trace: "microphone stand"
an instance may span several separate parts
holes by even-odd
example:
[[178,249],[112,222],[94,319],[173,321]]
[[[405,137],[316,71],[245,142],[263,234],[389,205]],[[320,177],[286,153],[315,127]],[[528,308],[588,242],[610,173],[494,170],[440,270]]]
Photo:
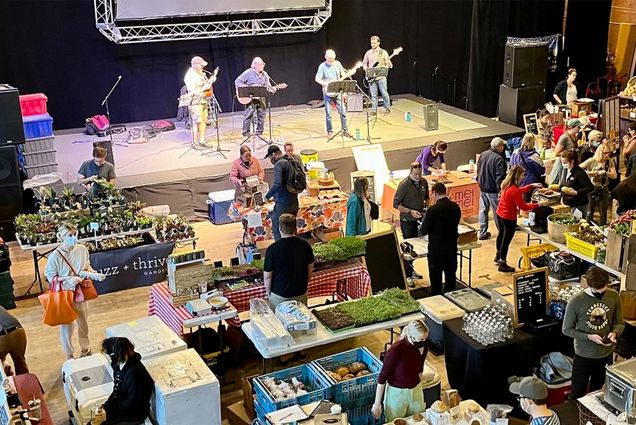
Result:
[[108,132],[111,145],[113,144],[112,132],[111,130],[112,124],[110,115],[109,108],[108,100],[111,95],[121,80],[123,76],[119,75],[113,86],[105,97],[100,106],[106,106],[106,111],[109,124],[109,127]]

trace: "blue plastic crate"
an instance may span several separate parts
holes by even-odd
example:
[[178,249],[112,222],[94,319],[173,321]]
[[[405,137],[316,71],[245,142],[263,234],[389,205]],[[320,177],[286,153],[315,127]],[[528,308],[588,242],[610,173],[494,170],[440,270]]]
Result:
[[47,137],[51,137],[53,134],[52,126],[53,122],[53,118],[47,113],[43,114],[34,115],[23,117],[23,123],[25,138],[27,140]]
[[[362,404],[374,401],[376,390],[378,377],[382,367],[381,361],[376,357],[365,347],[361,347],[322,358],[314,361],[316,369],[331,383],[334,401],[339,404],[352,404],[350,403]],[[363,362],[371,374],[339,382],[327,374],[327,371],[335,371],[338,367],[347,366],[354,362]]]
[[379,419],[375,419],[372,414],[371,410],[373,403],[371,403],[360,405],[349,405],[351,406],[344,405],[342,406],[343,412],[347,412],[348,421],[350,425],[378,425],[386,423],[385,422],[384,412]]
[[261,405],[256,401],[258,400],[254,400],[254,411],[256,415],[257,420],[263,424],[267,424],[266,413],[263,409]]
[[[329,399],[331,395],[331,385],[322,374],[318,372],[311,363],[302,365],[256,377],[253,381],[253,385],[257,400],[265,413],[269,413],[296,404],[302,405],[321,400]],[[273,378],[281,380],[289,380],[294,376],[303,383],[307,389],[308,394],[282,401],[276,402],[262,381],[268,378]]]

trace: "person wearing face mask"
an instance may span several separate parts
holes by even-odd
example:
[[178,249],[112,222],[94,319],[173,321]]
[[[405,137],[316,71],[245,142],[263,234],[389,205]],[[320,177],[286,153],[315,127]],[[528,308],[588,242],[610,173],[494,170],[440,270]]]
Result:
[[269,190],[265,195],[265,199],[269,200],[273,198],[275,202],[274,208],[271,215],[272,223],[272,229],[275,241],[281,240],[281,234],[279,228],[279,219],[282,214],[286,213],[296,216],[299,208],[298,199],[298,194],[289,191],[287,187],[288,177],[292,167],[291,160],[285,158],[279,147],[275,145],[270,145],[267,154],[264,159],[269,158],[274,167],[274,180],[272,185]]
[[[429,194],[428,182],[422,176],[422,165],[418,162],[411,163],[409,176],[401,181],[398,186],[395,193],[393,203],[393,207],[400,212],[400,226],[403,238],[405,239],[417,237],[419,225],[426,211]],[[420,279],[423,277],[413,269],[413,260],[406,260],[405,265],[407,278],[411,287],[413,285],[412,279]]]
[[[432,206],[428,209],[421,227],[421,235],[428,235],[428,253],[427,253],[429,276],[432,291],[432,295],[442,295],[442,293],[455,290],[456,284],[458,226],[461,219],[461,210],[458,204],[448,198],[446,187],[441,183],[435,183],[432,187]],[[442,286],[442,273],[444,277],[444,283]]]
[[594,189],[589,195],[589,208],[587,220],[594,221],[594,214],[597,207],[599,208],[600,219],[599,224],[604,227],[607,223],[607,212],[610,202],[609,179],[615,179],[617,175],[616,167],[614,161],[611,157],[611,152],[608,146],[604,144],[598,146],[593,157],[580,164],[580,167],[587,172],[594,185]]
[[245,191],[245,178],[253,176],[258,176],[259,182],[263,182],[265,174],[258,159],[252,156],[251,150],[246,144],[240,147],[240,157],[232,162],[230,174],[230,180],[234,186],[237,194]]
[[114,374],[114,380],[113,391],[90,424],[95,425],[140,425],[144,423],[149,414],[150,408],[150,400],[154,387],[154,382],[141,361],[141,355],[134,351],[134,346],[127,338],[119,337],[113,337],[102,340],[102,353],[107,355],[110,359]]
[[609,273],[594,265],[587,271],[585,275],[588,288],[572,297],[566,306],[562,329],[563,334],[574,339],[574,353],[572,376],[572,388],[568,399],[575,400],[585,395],[588,391],[593,392],[600,389],[605,382],[605,366],[612,363],[612,353],[618,337],[623,331],[625,327],[620,299],[618,292],[607,287],[610,280]]
[[[554,149],[554,154],[557,158],[564,152],[577,149],[578,145],[576,138],[580,130],[581,122],[577,119],[571,119],[567,121],[566,130],[560,137]],[[567,173],[563,168],[561,162],[556,160],[550,175],[549,184],[559,184],[563,186]]]
[[592,130],[589,134],[587,141],[581,148],[579,155],[579,162],[582,163],[589,159],[593,157],[597,149],[603,141],[604,137],[602,132],[597,130]]
[[[46,278],[52,284],[60,284],[63,290],[77,291],[77,286],[84,280],[78,275],[88,271],[93,279],[102,280],[106,277],[97,273],[92,268],[89,261],[89,253],[86,247],[77,243],[77,228],[69,223],[63,223],[58,226],[57,237],[62,244],[49,254],[45,271]],[[79,342],[81,350],[81,358],[92,354],[90,346],[88,320],[88,309],[86,301],[76,301],[72,304],[78,315],[77,322]],[[61,342],[64,353],[68,359],[74,358],[74,349],[72,341],[75,326],[75,322],[68,324],[60,325]]]
[[572,149],[561,154],[560,162],[558,161],[566,172],[565,183],[560,186],[565,186],[571,189],[568,193],[562,193],[562,202],[573,210],[578,209],[582,214],[584,218],[587,214],[589,209],[589,194],[594,190],[594,186],[587,173],[579,166],[578,159],[578,154]]
[[94,180],[98,178],[106,180],[114,185],[116,182],[116,175],[114,165],[106,161],[107,154],[107,150],[99,146],[93,147],[93,159],[83,162],[78,172],[78,183],[84,185],[87,189],[91,189]]
[[400,339],[393,344],[387,352],[378,379],[375,400],[371,411],[374,418],[379,419],[384,409],[385,419],[388,424],[397,418],[404,418],[424,411],[426,407],[420,378],[428,352],[426,340],[428,337],[429,331],[424,321],[419,319],[410,322],[403,330]]
[[530,421],[529,425],[561,425],[560,420],[556,413],[547,407],[548,392],[548,388],[545,382],[538,378],[533,376],[525,377],[520,380],[514,380],[509,387],[509,391],[517,396],[521,409],[530,416]]

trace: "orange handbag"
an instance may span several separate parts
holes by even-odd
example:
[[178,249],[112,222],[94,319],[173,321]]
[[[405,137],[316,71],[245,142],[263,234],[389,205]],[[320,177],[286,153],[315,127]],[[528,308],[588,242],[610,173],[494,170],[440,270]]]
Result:
[[77,311],[73,308],[73,299],[74,295],[73,291],[62,290],[57,278],[51,285],[51,289],[38,296],[39,301],[44,309],[42,320],[43,323],[50,326],[56,326],[71,323],[77,319],[78,315]]
[[[82,278],[82,281],[76,286],[74,301],[77,302],[82,302],[94,299],[96,299],[98,296],[96,289],[91,279],[87,278]],[[61,256],[67,264],[75,276],[79,276],[67,258],[60,252]]]

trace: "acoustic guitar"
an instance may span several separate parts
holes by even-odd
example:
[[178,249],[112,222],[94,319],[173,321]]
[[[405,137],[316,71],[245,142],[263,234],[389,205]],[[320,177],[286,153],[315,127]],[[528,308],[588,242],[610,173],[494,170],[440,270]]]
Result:
[[204,96],[208,98],[212,97],[213,93],[213,91],[212,84],[216,81],[219,70],[219,69],[218,65],[214,70],[213,72],[209,73],[211,75],[208,77],[206,77],[206,82],[210,84],[210,88],[204,91]]

